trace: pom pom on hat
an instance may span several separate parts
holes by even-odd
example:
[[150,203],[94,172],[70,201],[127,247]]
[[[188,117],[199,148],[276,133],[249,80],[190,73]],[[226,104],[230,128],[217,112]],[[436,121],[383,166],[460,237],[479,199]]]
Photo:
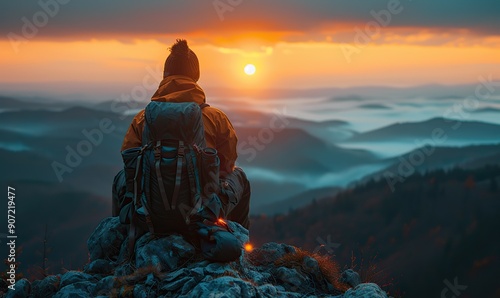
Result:
[[164,71],[164,78],[173,75],[184,75],[192,78],[195,82],[198,81],[200,76],[199,63],[198,59],[196,55],[189,47],[186,40],[182,39],[177,39],[175,44],[172,45],[170,49],[170,54],[167,58],[165,62]]

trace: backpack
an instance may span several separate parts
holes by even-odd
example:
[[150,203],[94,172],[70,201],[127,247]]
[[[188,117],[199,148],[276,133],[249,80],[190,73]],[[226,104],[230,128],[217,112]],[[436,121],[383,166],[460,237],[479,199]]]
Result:
[[179,103],[152,101],[145,108],[145,125],[142,137],[142,146],[128,149],[122,152],[126,182],[125,203],[120,212],[120,221],[125,224],[130,224],[129,235],[129,249],[132,257],[136,238],[148,230],[152,235],[161,236],[173,233],[179,233],[190,238],[198,235],[205,256],[210,259],[212,254],[218,254],[211,250],[205,253],[206,243],[214,241],[218,238],[207,234],[206,230],[225,232],[229,232],[218,245],[229,249],[239,256],[240,248],[235,246],[233,242],[224,240],[235,236],[223,225],[216,225],[224,216],[221,203],[217,195],[219,182],[219,160],[216,149],[206,148],[205,137],[201,110],[209,104],[198,105],[191,102],[183,102]]

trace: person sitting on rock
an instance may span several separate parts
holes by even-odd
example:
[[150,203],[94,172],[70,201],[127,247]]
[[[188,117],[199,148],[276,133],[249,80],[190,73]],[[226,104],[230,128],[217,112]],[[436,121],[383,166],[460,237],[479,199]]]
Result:
[[[227,219],[238,223],[249,229],[250,184],[243,170],[235,165],[237,157],[237,136],[230,121],[224,112],[207,104],[204,91],[197,83],[200,77],[199,61],[196,55],[188,46],[186,40],[178,40],[171,48],[170,53],[165,62],[163,77],[158,89],[152,97],[151,101],[176,102],[193,102],[203,107],[201,111],[204,128],[205,138],[207,147],[215,148],[220,161],[220,176],[221,190],[219,194],[223,209]],[[142,137],[145,124],[145,110],[141,110],[133,119],[127,131],[121,148],[122,152],[130,148],[142,146]],[[113,202],[113,216],[117,216],[119,212],[119,202]]]

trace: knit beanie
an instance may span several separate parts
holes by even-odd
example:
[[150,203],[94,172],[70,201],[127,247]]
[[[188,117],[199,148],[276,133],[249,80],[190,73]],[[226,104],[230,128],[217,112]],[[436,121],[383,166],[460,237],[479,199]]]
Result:
[[175,45],[174,43],[170,49],[170,53],[165,62],[164,69],[164,78],[173,75],[184,75],[192,78],[196,83],[200,76],[199,66],[199,62],[197,57],[195,53],[189,48],[186,40],[181,39],[177,39]]

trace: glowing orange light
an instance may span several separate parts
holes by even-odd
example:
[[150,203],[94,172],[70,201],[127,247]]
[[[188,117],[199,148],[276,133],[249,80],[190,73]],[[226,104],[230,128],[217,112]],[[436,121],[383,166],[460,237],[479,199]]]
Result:
[[217,220],[219,221],[218,222],[222,224],[226,224],[226,222],[221,218]]
[[248,243],[244,245],[244,247],[247,252],[251,252],[253,249],[253,248],[252,244]]

